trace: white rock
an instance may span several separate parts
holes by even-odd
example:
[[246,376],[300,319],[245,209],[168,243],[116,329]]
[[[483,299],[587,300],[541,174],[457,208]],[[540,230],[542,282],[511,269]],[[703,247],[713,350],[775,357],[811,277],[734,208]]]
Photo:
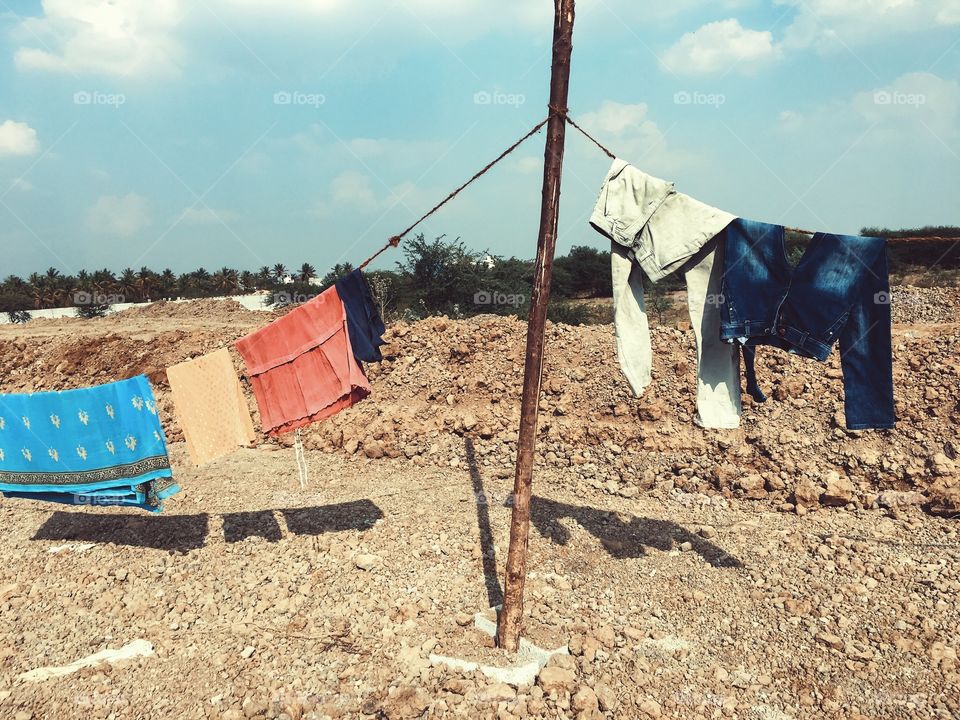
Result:
[[74,673],[86,667],[94,666],[102,662],[115,662],[154,655],[153,643],[139,638],[118,649],[106,649],[65,666],[49,666],[36,669],[17,675],[18,679],[27,682],[37,682]]

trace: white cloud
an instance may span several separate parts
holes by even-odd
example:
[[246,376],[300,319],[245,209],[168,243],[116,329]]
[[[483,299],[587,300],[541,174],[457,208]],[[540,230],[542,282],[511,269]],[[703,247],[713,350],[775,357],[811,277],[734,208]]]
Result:
[[37,132],[26,123],[7,120],[0,125],[0,156],[29,155],[36,153],[38,149]]
[[184,15],[181,0],[115,0],[109,3],[98,0],[43,0],[43,16],[24,18],[16,33],[24,45],[15,52],[16,65],[23,69],[73,73],[93,73],[118,76],[122,75],[171,72],[177,68],[181,54],[180,46],[172,34]]
[[780,53],[773,41],[772,33],[768,31],[757,31],[742,27],[737,19],[728,19],[706,24],[696,31],[683,35],[680,40],[668,49],[661,58],[664,66],[672,72],[686,74],[709,74],[734,70],[746,73],[755,71],[759,65],[767,64],[777,59]]
[[803,128],[805,124],[805,118],[803,114],[799,112],[791,110],[783,110],[779,116],[779,129],[787,132],[791,132],[799,130]]
[[936,21],[942,25],[953,25],[960,24],[960,0],[948,0],[937,10]]
[[797,7],[796,16],[785,32],[784,45],[788,47],[813,47],[822,52],[844,50],[851,45],[870,43],[891,36],[960,24],[960,0],[776,0],[777,4]]
[[101,196],[89,211],[87,217],[87,227],[95,233],[127,238],[134,236],[149,224],[145,198],[134,193],[130,193],[122,197],[110,195]]
[[597,110],[583,115],[581,124],[585,127],[594,129],[600,133],[616,136],[620,138],[639,138],[659,143],[663,138],[662,134],[655,123],[647,118],[648,108],[647,103],[631,104],[623,104],[606,99]]
[[960,82],[947,80],[931,73],[917,72],[902,75],[887,86],[855,95],[851,103],[853,110],[871,123],[883,123],[907,126],[908,132],[926,128],[943,137],[957,134],[960,126]]
[[345,171],[332,180],[329,194],[325,199],[314,204],[309,214],[322,217],[335,217],[346,212],[362,215],[369,215],[385,213],[399,207],[406,207],[412,216],[416,210],[428,207],[442,197],[440,189],[421,187],[410,181],[405,181],[390,187],[385,186],[370,175],[357,171]]
[[[410,187],[406,185],[396,191],[387,191],[369,175],[358,171],[347,171],[338,175],[332,180],[329,194],[327,199],[316,204],[311,212],[316,215],[327,216],[342,212],[346,209],[354,213],[363,214],[371,214],[389,209],[398,203],[401,196],[409,192]],[[384,192],[380,193],[381,188]]]
[[960,141],[960,82],[925,72],[903,74],[886,85],[857,93],[851,97],[808,108],[804,114],[791,110],[781,112],[775,131],[792,134],[792,141],[815,140],[850,147],[861,145],[871,153],[885,157],[903,157],[905,163],[915,161],[918,153],[928,148],[939,154]]
[[368,175],[355,171],[347,171],[334,178],[331,189],[331,198],[334,205],[351,207],[363,212],[372,212],[382,207],[382,203],[373,189],[373,181]]
[[527,156],[519,159],[516,164],[518,172],[524,174],[542,173],[543,163],[543,158],[536,156]]
[[209,208],[205,206],[196,206],[185,209],[180,217],[180,222],[191,224],[214,224],[229,223],[237,220],[240,218],[239,214],[230,210]]
[[[692,157],[668,149],[665,136],[656,123],[648,117],[649,108],[646,103],[626,104],[605,100],[598,109],[575,119],[601,142],[620,157],[648,171],[671,174],[692,163]],[[589,141],[583,139],[577,144],[592,156],[596,156],[597,150]],[[568,133],[568,138],[579,135]]]
[[[491,30],[511,31],[520,28],[550,28],[553,12],[550,4],[537,0],[515,0],[500,5],[495,12],[491,12],[489,3],[485,0],[405,0],[396,6],[400,13],[390,16],[397,19],[407,14],[418,28],[432,34],[442,35],[447,42],[473,37]],[[334,23],[341,28],[347,25],[361,25],[365,27],[383,18],[388,7],[384,3],[359,0],[213,0],[219,14],[229,18],[241,13],[249,17],[259,17],[262,23],[288,22],[291,17],[301,18],[305,22],[321,22],[328,27]]]

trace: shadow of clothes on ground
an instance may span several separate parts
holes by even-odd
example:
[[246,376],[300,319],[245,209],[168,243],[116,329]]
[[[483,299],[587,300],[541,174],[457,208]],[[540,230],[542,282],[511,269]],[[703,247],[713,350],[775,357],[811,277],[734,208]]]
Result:
[[230,513],[223,515],[223,527],[225,542],[230,543],[237,543],[251,537],[259,537],[271,542],[278,542],[281,538],[282,532],[278,521],[272,510]]
[[599,540],[608,553],[615,558],[639,557],[645,555],[647,547],[668,551],[685,542],[689,542],[693,550],[713,567],[742,568],[743,564],[735,557],[713,544],[670,521],[631,516],[628,522],[621,518],[621,514],[590,507],[567,504],[540,497],[532,497],[531,520],[541,534],[557,544],[566,545],[570,539],[570,533],[559,520],[566,518],[574,519],[587,531]]
[[[188,515],[93,514],[89,513],[54,511],[35,534],[32,540],[77,541],[114,544],[182,552],[202,547],[208,535],[210,515],[205,513]],[[280,510],[291,533],[299,535],[318,535],[328,532],[369,529],[384,515],[378,506],[368,499],[329,505]],[[223,515],[225,542],[234,543],[253,536],[262,537],[271,542],[280,541],[282,533],[273,510],[231,513]]]
[[473,441],[468,437],[465,444],[466,457],[470,473],[474,495],[480,539],[482,558],[482,564],[489,606],[493,607],[503,604],[503,594],[497,571],[497,563],[493,536],[491,528],[489,513],[489,500],[484,490],[483,482],[476,461]]
[[384,515],[380,508],[370,500],[365,499],[337,504],[280,510],[291,533],[302,535],[319,535],[324,533],[351,530],[363,531],[372,528]]
[[208,532],[210,517],[206,514],[155,516],[124,514],[98,514],[56,511],[41,525],[32,540],[80,541],[98,543],[108,543],[183,552],[203,546]]

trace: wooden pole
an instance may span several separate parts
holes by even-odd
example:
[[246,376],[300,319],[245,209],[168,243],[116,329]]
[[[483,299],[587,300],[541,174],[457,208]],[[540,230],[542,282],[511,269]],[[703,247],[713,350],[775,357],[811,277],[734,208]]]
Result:
[[517,650],[522,627],[524,588],[527,570],[527,556],[529,535],[532,468],[536,440],[543,357],[545,323],[550,293],[552,268],[556,245],[570,68],[575,10],[575,0],[555,0],[555,14],[550,99],[550,115],[547,128],[540,222],[534,280],[528,322],[525,368],[509,547],[506,565],[503,607],[498,620],[497,640],[500,647],[512,652]]

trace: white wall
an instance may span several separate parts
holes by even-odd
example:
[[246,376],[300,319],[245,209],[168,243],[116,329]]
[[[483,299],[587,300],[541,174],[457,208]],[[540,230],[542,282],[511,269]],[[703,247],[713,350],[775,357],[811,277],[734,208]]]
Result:
[[[215,299],[223,299],[234,300],[249,310],[269,310],[262,304],[267,296],[263,294],[252,294],[214,298],[206,298],[202,300]],[[36,319],[41,318],[54,319],[68,317],[76,317],[76,311],[74,307],[68,308],[54,308],[35,310],[29,310],[32,318]],[[111,306],[108,314],[119,312],[132,307],[145,306],[152,303],[119,303]],[[0,313],[0,325],[9,323],[7,313]],[[195,299],[181,299],[170,302],[191,302]]]

